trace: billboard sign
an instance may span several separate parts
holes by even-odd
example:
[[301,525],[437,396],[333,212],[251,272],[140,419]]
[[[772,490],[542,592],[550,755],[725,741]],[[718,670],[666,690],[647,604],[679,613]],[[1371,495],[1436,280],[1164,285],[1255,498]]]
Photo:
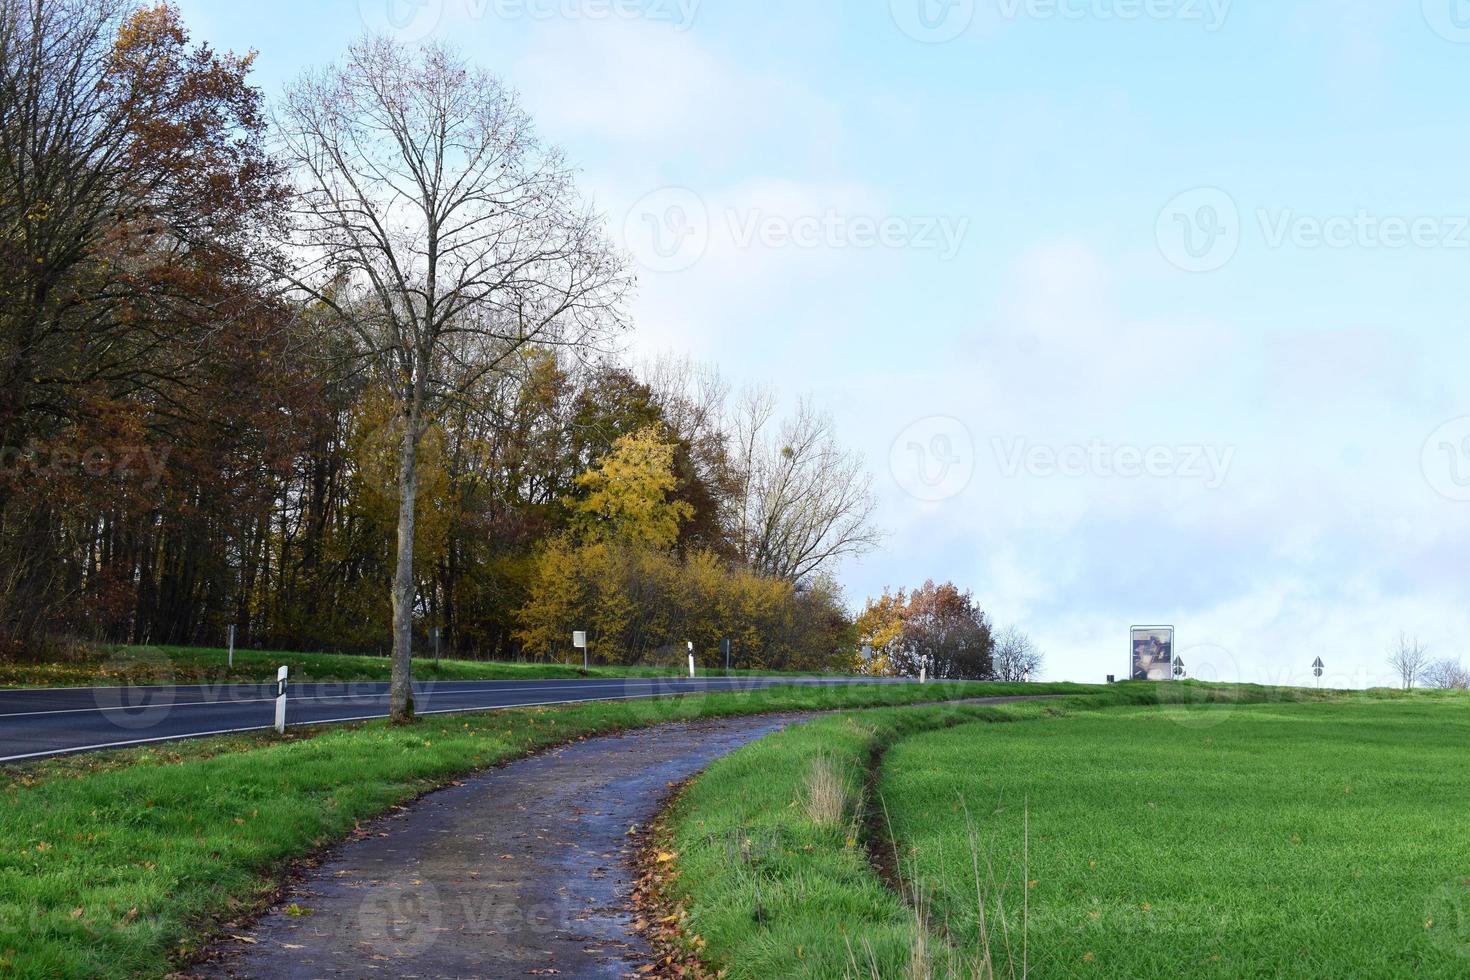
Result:
[[1174,628],[1170,626],[1134,627],[1132,631],[1131,679],[1141,681],[1164,681],[1172,679],[1174,666]]

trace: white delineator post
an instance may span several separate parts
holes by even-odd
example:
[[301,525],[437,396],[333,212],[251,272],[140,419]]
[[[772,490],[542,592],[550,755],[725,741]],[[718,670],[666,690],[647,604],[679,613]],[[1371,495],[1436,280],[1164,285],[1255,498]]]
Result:
[[689,640],[688,645],[689,655],[688,653],[689,675],[690,679],[694,679],[696,675],[693,643]]
[[228,626],[228,667],[232,669],[233,665],[233,655],[235,643],[235,636],[236,628],[233,624]]
[[286,696],[288,672],[288,667],[283,665],[278,669],[275,726],[278,734],[284,734],[286,722]]
[[919,681],[921,685],[926,683],[927,677],[927,666],[921,666],[921,671]]

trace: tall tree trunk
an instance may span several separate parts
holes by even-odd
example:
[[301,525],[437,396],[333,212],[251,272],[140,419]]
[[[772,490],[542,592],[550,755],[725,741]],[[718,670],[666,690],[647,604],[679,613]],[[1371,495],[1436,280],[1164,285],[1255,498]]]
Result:
[[413,562],[417,480],[417,456],[420,424],[418,399],[415,395],[413,405],[406,414],[399,459],[399,506],[396,568],[392,590],[394,640],[390,688],[390,719],[397,724],[411,723],[414,713],[411,673],[411,658],[414,594]]

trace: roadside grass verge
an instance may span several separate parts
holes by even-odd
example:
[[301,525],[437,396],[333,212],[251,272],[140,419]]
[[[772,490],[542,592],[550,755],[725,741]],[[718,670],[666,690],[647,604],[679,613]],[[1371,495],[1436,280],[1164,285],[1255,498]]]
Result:
[[[1424,795],[1419,788],[1464,749],[1462,732],[1430,756],[1414,762],[1412,746],[1437,737],[1431,718],[1465,711],[1466,699],[1261,688],[1127,684],[1064,700],[996,706],[949,706],[870,711],[826,718],[778,733],[719,761],[682,793],[662,823],[657,847],[676,856],[662,894],[681,915],[684,941],[711,969],[735,977],[1020,977],[1023,942],[1035,976],[1280,975],[1305,962],[1311,975],[1376,975],[1353,966],[1384,961],[1356,953],[1330,959],[1334,943],[1362,950],[1378,936],[1366,916],[1375,904],[1401,916],[1400,953],[1413,948],[1408,924],[1426,932],[1420,906],[1459,863],[1470,876],[1470,841],[1450,830],[1450,803],[1470,804],[1464,775]],[[1169,929],[1233,935],[1237,952],[1259,948],[1271,955],[1199,963]],[[1340,742],[1333,754],[1344,767],[1357,755],[1354,741],[1383,746],[1350,771],[1322,771],[1303,784],[1299,756]],[[1381,874],[1381,884],[1340,919],[1337,914],[1359,872]],[[1110,899],[1094,906],[1086,888],[1095,859],[1115,881]],[[1380,821],[1361,810],[1366,790],[1373,801],[1397,800],[1398,817]],[[1297,902],[1298,891],[1332,884],[1338,891],[1329,903]],[[1368,822],[1327,852],[1312,850],[1360,816]],[[1469,901],[1448,910],[1470,952]],[[1433,971],[1433,958],[1405,959],[1400,974],[1466,975]],[[1290,829],[1331,804],[1336,812],[1307,836]],[[903,895],[884,885],[871,857],[902,877]],[[1084,834],[1093,855],[1060,848],[1068,834]],[[811,801],[835,798],[847,808],[843,820]],[[990,942],[980,942],[980,896],[984,896]],[[1413,816],[1422,816],[1433,838],[1416,838]],[[1393,883],[1408,878],[1419,888],[1395,897]],[[1234,863],[1218,863],[1213,848],[1233,848]],[[1422,863],[1409,874],[1389,870],[1403,860]],[[1029,881],[1023,880],[1029,810]],[[1263,728],[1254,721],[1277,717],[1291,722]],[[1045,724],[988,725],[1043,717]],[[1425,850],[1455,853],[1423,863]],[[1259,927],[1285,930],[1278,936],[1256,936]],[[1231,894],[1251,899],[1234,907],[1223,900]],[[880,759],[881,783],[867,785]],[[1294,913],[1309,917],[1285,929]],[[1044,778],[1047,796],[1031,791]]]
[[758,713],[862,708],[954,698],[1086,689],[1065,685],[933,684],[814,688],[787,686],[758,691],[441,716],[404,728],[380,723],[296,730],[284,741],[265,735],[209,739],[74,759],[51,760],[0,770],[0,975],[29,977],[162,975],[186,962],[227,923],[248,916],[273,900],[288,865],[346,837],[361,822],[462,775],[571,739],[658,723]]
[[[387,682],[390,678],[392,664],[387,657],[236,649],[232,668],[225,649],[187,647],[78,645],[42,661],[0,661],[0,687],[109,686],[127,684],[260,683],[274,681],[279,666],[289,666],[293,681]],[[620,667],[594,666],[584,671],[580,665],[486,661],[436,660],[428,656],[416,655],[413,662],[413,678],[422,681],[518,680],[590,678],[678,677],[687,675],[687,667]],[[701,670],[699,676],[782,676],[781,671]]]
[[[937,726],[1032,716],[1059,709],[1052,703],[1031,703],[990,707],[963,705],[870,711],[814,721],[767,737],[721,760],[687,787],[668,815],[658,846],[675,855],[676,879],[664,885],[664,896],[682,907],[684,937],[712,967],[736,978],[847,977],[853,957],[879,964],[881,977],[904,977],[918,933],[914,915],[874,872],[860,830],[868,760],[886,743]],[[812,808],[810,802],[831,791],[842,798],[847,811],[837,820],[828,807]]]
[[967,726],[899,741],[885,757],[879,786],[908,876],[921,884],[929,914],[959,950],[982,947],[972,857],[978,840],[992,937],[1008,932],[1011,943],[990,943],[996,976],[1023,976],[1021,936],[1029,950],[1028,972],[1035,976],[1235,978],[1249,976],[1460,978],[1470,975],[1470,766],[1470,701],[1240,706],[1214,724],[1185,710],[1119,711],[1006,730]]

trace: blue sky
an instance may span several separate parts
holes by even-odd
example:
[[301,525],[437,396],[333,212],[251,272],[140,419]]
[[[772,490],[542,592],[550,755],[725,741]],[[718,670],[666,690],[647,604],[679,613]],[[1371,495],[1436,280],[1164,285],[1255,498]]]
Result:
[[1470,333],[1466,329],[1470,260],[1469,2],[1465,0],[814,0],[323,0],[253,4],[183,0],[194,34],[224,48],[260,50],[256,79],[273,95],[303,68],[334,59],[365,28],[448,38],[518,88],[545,135],[584,170],[583,183],[641,265],[633,355],[672,353],[719,364],[732,383],[771,382],[792,398],[811,393],[871,463],[889,537],[882,551],[841,570],[851,599],[932,577],[967,584],[997,621],[1025,626],[1048,652],[1048,676],[1084,680],[1125,673],[1130,625],[1174,622],[1183,658],[1203,676],[1304,684],[1318,655],[1343,687],[1390,681],[1385,652],[1402,628],[1445,656],[1470,655]]

